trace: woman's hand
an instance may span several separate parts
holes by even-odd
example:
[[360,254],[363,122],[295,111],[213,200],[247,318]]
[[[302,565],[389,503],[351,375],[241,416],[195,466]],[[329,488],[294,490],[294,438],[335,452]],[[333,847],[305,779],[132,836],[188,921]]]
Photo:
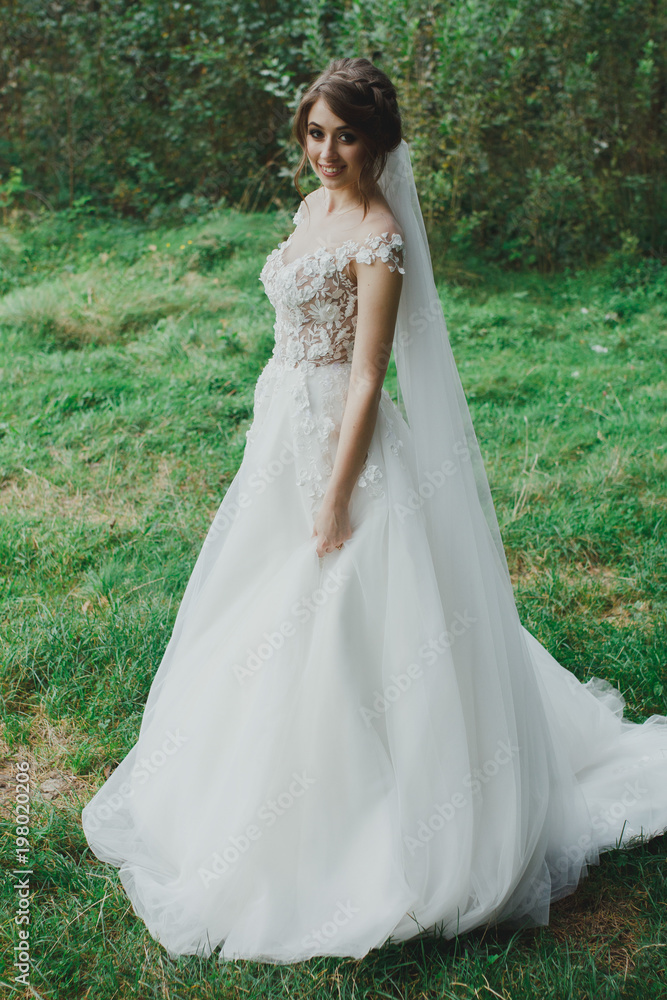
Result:
[[352,533],[349,516],[348,503],[338,499],[328,499],[326,495],[314,519],[314,529],[311,537],[317,536],[318,540],[316,550],[319,557],[337,548],[341,548],[344,541],[351,537]]

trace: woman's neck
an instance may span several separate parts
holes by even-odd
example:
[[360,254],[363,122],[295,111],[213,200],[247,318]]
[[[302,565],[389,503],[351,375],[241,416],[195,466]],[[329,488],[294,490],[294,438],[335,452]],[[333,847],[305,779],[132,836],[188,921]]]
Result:
[[322,186],[321,190],[322,194],[321,196],[324,214],[330,217],[342,215],[362,207],[363,203],[358,186],[356,186],[352,189],[343,189],[339,191],[331,191]]

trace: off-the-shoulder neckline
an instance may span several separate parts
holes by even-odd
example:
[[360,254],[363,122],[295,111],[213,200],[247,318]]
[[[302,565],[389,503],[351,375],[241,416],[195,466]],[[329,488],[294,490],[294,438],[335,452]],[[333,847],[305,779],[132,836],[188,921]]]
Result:
[[[395,232],[390,234],[388,230],[381,234],[370,232],[361,241],[352,239],[346,241],[333,248],[319,247],[303,254],[289,261],[284,260],[284,252],[290,244],[298,224],[297,219],[304,203],[302,200],[293,216],[295,228],[286,240],[281,243],[278,248],[280,262],[285,268],[310,257],[316,257],[322,253],[333,255],[337,255],[339,251],[345,248],[360,247],[371,238],[386,239],[388,243],[394,246],[404,247],[404,239],[400,234]],[[392,241],[396,238],[400,240],[398,244]]]

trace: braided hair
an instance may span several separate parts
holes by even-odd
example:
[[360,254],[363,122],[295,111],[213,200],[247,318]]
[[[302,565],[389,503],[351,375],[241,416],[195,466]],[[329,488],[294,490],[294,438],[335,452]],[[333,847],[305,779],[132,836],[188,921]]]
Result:
[[294,177],[294,184],[301,198],[305,198],[297,182],[308,161],[306,150],[307,123],[310,110],[319,98],[323,99],[334,114],[351,127],[355,128],[368,154],[360,172],[359,189],[364,208],[364,218],[370,207],[370,197],[384,168],[388,154],[398,146],[402,138],[402,126],[396,91],[388,76],[367,58],[335,58],[309,87],[302,97],[293,120],[292,136],[302,148],[302,156]]

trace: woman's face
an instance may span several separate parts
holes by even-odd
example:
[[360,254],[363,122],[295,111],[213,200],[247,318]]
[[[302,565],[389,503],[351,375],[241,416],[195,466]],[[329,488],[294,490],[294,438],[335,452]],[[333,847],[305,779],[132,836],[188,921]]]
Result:
[[363,164],[367,154],[356,129],[347,127],[345,123],[332,112],[322,98],[318,98],[308,113],[306,152],[313,169],[325,188],[338,191],[351,186],[356,188]]

